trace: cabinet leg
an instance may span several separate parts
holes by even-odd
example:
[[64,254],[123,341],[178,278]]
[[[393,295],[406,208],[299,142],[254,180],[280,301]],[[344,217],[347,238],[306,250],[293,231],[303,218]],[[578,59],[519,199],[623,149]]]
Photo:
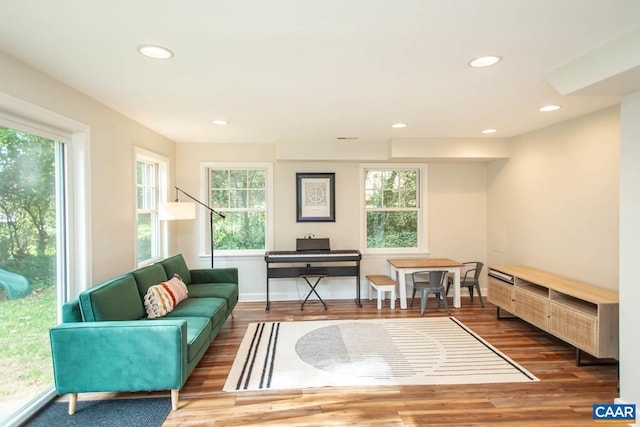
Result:
[[498,320],[519,319],[515,316],[506,317],[502,316],[501,318],[500,313],[500,308],[498,305],[497,309],[496,316]]
[[578,348],[576,348],[576,366],[594,366],[613,365],[617,365],[618,361],[614,359],[598,359],[594,361],[584,361],[582,358],[582,351]]

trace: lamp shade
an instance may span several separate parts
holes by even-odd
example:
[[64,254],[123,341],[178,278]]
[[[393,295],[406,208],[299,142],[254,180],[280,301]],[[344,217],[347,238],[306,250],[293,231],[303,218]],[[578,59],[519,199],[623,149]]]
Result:
[[196,219],[196,208],[195,203],[191,202],[164,202],[159,204],[159,220],[175,220]]

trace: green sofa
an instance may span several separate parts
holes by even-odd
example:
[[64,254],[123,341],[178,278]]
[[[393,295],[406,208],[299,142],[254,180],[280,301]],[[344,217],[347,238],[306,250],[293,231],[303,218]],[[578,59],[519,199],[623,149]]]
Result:
[[[64,304],[62,311],[63,322],[50,330],[55,387],[59,394],[70,393],[69,414],[75,413],[78,392],[109,392],[171,390],[172,410],[178,409],[179,392],[238,302],[238,273],[237,268],[189,269],[180,254],[103,282],[81,293],[77,299]],[[147,317],[143,301],[148,288],[167,280],[177,273],[187,286],[189,296],[164,317],[151,319]]]

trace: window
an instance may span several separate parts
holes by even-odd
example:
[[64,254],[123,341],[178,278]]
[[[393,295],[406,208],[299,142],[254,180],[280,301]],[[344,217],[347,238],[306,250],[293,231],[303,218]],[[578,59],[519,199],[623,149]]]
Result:
[[[19,425],[58,394],[53,387],[48,329],[61,320],[62,304],[76,296],[92,282],[90,271],[91,259],[90,160],[89,127],[84,124],[0,92],[0,129],[2,173],[0,184],[5,186],[0,193],[5,211],[0,216],[1,227],[0,250],[5,254],[9,251],[15,254],[4,259],[1,269],[21,275],[29,280],[30,294],[9,298],[8,292],[0,291],[0,336],[16,337],[8,331],[21,330],[22,342],[11,339],[10,345],[0,344],[0,372],[3,381],[0,392],[0,424]],[[19,359],[6,361],[5,357]]]
[[[77,160],[88,153],[86,134],[51,127],[47,124],[22,118],[18,119],[0,112],[0,277],[0,377],[4,378],[0,390],[0,424],[23,421],[40,406],[56,395],[53,382],[48,330],[60,321],[61,305],[79,291],[70,284],[75,279],[89,282],[86,271],[74,268],[75,262],[89,263],[84,244],[89,224],[81,212],[86,212],[84,187],[75,180],[87,178],[84,173],[86,164]],[[56,121],[56,115],[52,113],[49,117],[56,125],[80,127],[76,122]],[[0,106],[15,107],[15,100],[0,97]],[[26,113],[34,111],[26,105]],[[22,338],[17,340],[16,329]]]
[[148,264],[160,258],[165,251],[164,231],[161,227],[158,215],[158,208],[161,197],[166,187],[166,161],[151,153],[137,150],[136,159],[136,180],[137,214],[136,239],[137,243],[136,255],[138,266]]
[[423,217],[426,212],[423,191],[423,177],[426,173],[426,168],[410,166],[387,166],[374,165],[362,167],[362,177],[364,205],[363,247],[366,251],[387,250],[420,251],[425,250],[425,236],[423,224]]
[[66,251],[58,252],[58,244],[66,233],[65,221],[57,221],[62,215],[65,172],[63,167],[65,151],[62,143],[30,133],[0,126],[0,375],[3,379],[0,389],[0,422],[53,383],[48,330],[57,324],[57,299],[59,292],[66,290],[66,282],[60,270],[66,262]]
[[214,247],[216,251],[264,251],[269,247],[270,237],[270,225],[271,175],[271,164],[218,164],[206,166],[209,206],[225,215],[225,219],[214,221]]

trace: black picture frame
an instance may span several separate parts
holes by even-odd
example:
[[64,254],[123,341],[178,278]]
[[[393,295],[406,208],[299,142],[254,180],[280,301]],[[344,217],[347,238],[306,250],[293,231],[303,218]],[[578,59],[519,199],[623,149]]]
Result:
[[296,189],[297,197],[296,222],[335,222],[335,173],[296,173]]

